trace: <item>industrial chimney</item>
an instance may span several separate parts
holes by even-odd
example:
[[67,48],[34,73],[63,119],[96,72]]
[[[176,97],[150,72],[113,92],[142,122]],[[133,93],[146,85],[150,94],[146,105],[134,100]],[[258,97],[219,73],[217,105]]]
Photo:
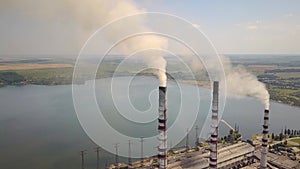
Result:
[[167,139],[166,128],[167,130],[166,121],[167,121],[166,114],[167,109],[166,108],[166,90],[167,88],[163,86],[159,86],[159,110],[158,125],[158,129],[159,133],[158,138],[159,143],[158,150],[158,158],[159,168],[162,169],[166,169],[167,167]]
[[266,169],[267,167],[267,149],[268,141],[269,125],[269,110],[266,109],[264,112],[264,116],[263,133],[262,143],[261,158],[261,169]]
[[218,97],[219,83],[218,81],[214,81],[213,86],[213,92],[212,109],[212,115],[211,128],[211,132],[210,149],[210,155],[209,168],[212,169],[217,169],[217,151],[218,133]]

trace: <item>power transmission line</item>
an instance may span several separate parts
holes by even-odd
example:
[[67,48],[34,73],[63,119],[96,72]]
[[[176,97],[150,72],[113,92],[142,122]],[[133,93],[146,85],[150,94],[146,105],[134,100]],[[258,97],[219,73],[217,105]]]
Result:
[[189,148],[189,130],[187,128],[186,135],[186,150],[190,149]]
[[131,166],[132,165],[131,152],[131,146],[132,144],[130,140],[128,140],[128,166]]
[[141,166],[143,166],[144,159],[143,156],[143,144],[144,140],[142,136],[140,139],[141,145],[141,160],[140,158],[141,162]]
[[101,169],[100,168],[99,164],[100,166],[99,161],[99,157],[100,147],[98,147],[94,149],[96,149],[95,153],[96,151],[97,155],[97,169]]
[[197,124],[195,128],[196,132],[196,140],[195,145],[198,146],[199,145],[199,141],[198,130],[199,129]]
[[115,147],[116,151],[115,160],[116,168],[118,168],[118,162],[119,164],[118,159],[118,151],[119,143],[116,143],[114,147]]
[[84,157],[87,153],[86,154],[86,150],[82,150],[84,151],[80,151],[81,158],[82,162],[82,169],[84,169]]

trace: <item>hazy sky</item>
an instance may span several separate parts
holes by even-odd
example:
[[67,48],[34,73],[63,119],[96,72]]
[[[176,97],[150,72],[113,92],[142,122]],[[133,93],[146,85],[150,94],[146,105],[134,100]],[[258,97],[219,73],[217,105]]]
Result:
[[[136,0],[135,2],[138,9],[154,12],[161,12],[168,13],[182,17],[190,21],[200,28],[209,37],[220,53],[242,53],[250,54],[255,53],[262,54],[266,53],[271,54],[300,54],[300,0],[245,0],[241,1],[235,0],[166,0]],[[85,41],[97,28],[86,29],[82,32],[82,22],[79,23],[70,21],[73,16],[70,11],[74,6],[61,5],[59,0],[18,0],[1,0],[0,5],[0,55],[29,54],[72,54],[76,55]],[[87,18],[91,14],[96,15],[88,10],[83,11]],[[10,1],[14,1],[21,4],[10,3]],[[23,1],[29,6],[24,5]],[[55,15],[57,17],[49,17]],[[82,0],[81,3],[86,2]]]

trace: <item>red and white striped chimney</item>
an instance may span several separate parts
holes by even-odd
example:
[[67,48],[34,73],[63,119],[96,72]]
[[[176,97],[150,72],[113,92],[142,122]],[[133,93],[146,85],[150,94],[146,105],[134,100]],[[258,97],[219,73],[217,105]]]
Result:
[[269,125],[269,110],[266,109],[264,112],[264,117],[263,132],[262,145],[261,156],[261,160],[260,164],[261,162],[260,168],[262,169],[266,169],[267,167],[267,151],[268,141]]
[[166,108],[166,92],[167,88],[165,87],[159,86],[159,110],[158,125],[158,129],[159,133],[158,138],[159,143],[158,150],[158,158],[159,168],[162,169],[166,169],[167,167],[167,135],[166,131],[167,129],[166,120],[167,122],[166,113],[167,109]]
[[217,169],[217,152],[218,134],[218,98],[219,92],[218,94],[219,87],[219,83],[218,81],[214,81],[213,86],[213,92],[212,109],[212,115],[211,128],[211,132],[210,149],[210,155],[209,168],[212,169]]

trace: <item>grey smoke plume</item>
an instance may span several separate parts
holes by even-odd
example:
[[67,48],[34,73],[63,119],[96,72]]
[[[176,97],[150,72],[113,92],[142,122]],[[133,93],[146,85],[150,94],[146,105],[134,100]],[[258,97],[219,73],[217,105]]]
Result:
[[[31,17],[33,17],[42,21],[51,22],[61,22],[67,24],[69,23],[77,25],[81,28],[82,33],[94,31],[105,24],[115,19],[126,16],[138,13],[145,12],[145,9],[138,8],[134,2],[130,0],[51,0],[53,1],[45,0],[5,0],[0,2],[0,9],[8,9],[15,10]],[[166,39],[152,35],[146,35],[129,39],[120,44],[119,48],[123,54],[129,54],[138,51],[149,49],[166,49],[168,46],[168,42]],[[155,73],[159,78],[161,86],[166,86],[166,62],[162,55],[152,56],[145,54],[142,57],[149,67],[157,69]],[[123,34],[124,32],[129,31],[118,25],[110,27],[110,33],[104,37],[107,42],[114,42],[118,36]],[[138,19],[134,19],[128,23],[132,26],[129,28],[139,31],[151,31],[145,24],[143,18]]]

